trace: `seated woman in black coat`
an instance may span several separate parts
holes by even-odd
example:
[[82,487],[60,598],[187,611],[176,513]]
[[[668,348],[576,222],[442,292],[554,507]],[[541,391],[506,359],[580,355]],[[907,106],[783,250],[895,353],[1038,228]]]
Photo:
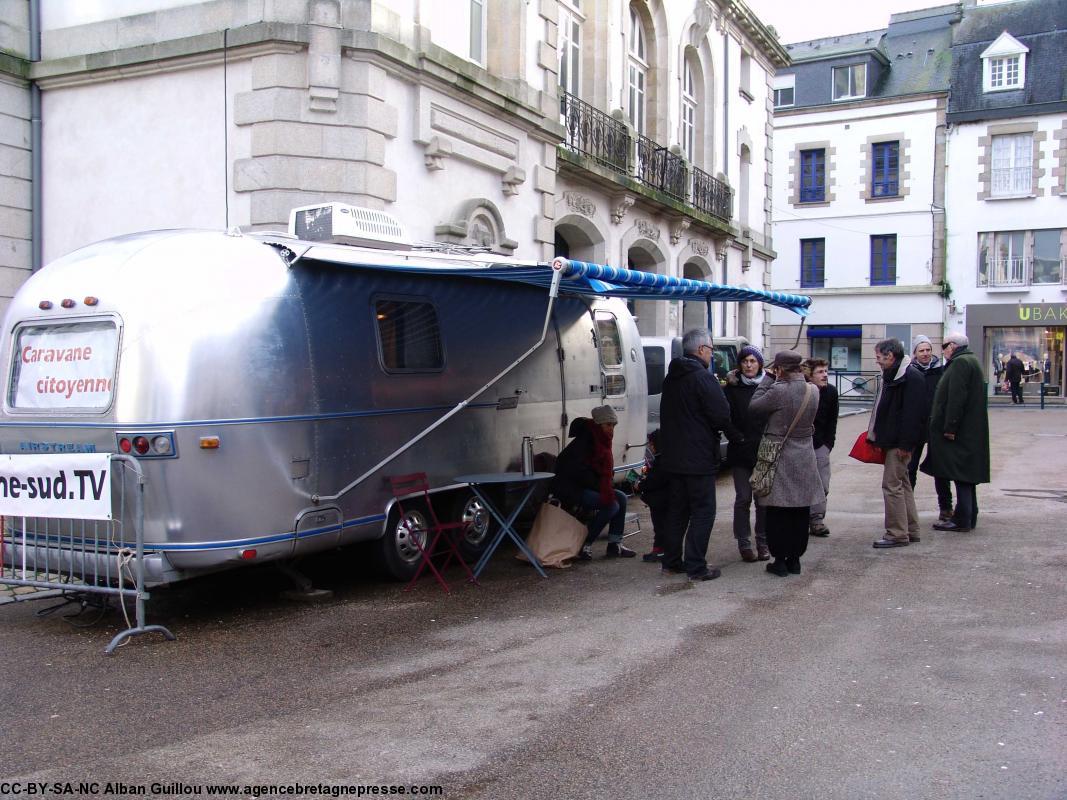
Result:
[[578,557],[584,561],[592,560],[592,544],[608,524],[608,542],[606,556],[629,558],[637,554],[622,545],[626,508],[626,495],[613,487],[614,465],[612,451],[613,432],[618,420],[613,408],[606,405],[592,409],[592,419],[576,419],[570,428],[575,437],[562,451],[556,463],[556,475],[549,490],[565,504],[597,512],[588,526],[588,535]]

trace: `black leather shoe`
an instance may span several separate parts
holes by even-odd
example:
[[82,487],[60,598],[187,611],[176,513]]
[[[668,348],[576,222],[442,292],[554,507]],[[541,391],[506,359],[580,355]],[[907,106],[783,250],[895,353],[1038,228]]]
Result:
[[618,543],[609,543],[606,550],[605,557],[610,558],[632,558],[637,555],[636,551],[628,548]]
[[801,574],[801,566],[799,558],[794,558],[790,559],[786,559],[786,568],[790,574],[798,575]]
[[702,572],[694,575],[688,575],[688,580],[694,582],[699,582],[713,580],[721,576],[721,571],[719,568],[711,567]]
[[784,560],[782,559],[776,559],[776,560],[766,565],[766,570],[770,573],[780,577],[786,577],[789,573],[789,571]]
[[590,561],[593,559],[592,550],[591,546],[587,545],[582,546],[582,547],[577,555],[577,561]]
[[830,531],[825,525],[819,524],[820,525],[812,526],[809,530],[809,534],[812,536],[824,538],[830,536]]
[[943,523],[940,522],[934,523],[932,527],[936,530],[950,532],[971,532],[971,527],[963,527],[958,525],[953,521],[950,520]]
[[873,543],[873,547],[877,549],[881,549],[907,546],[910,542],[906,540],[897,540],[886,538],[878,539]]

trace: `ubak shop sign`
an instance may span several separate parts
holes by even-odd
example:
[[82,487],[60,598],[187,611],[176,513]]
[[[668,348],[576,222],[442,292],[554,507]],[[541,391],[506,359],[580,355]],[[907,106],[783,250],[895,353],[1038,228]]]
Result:
[[0,455],[0,515],[16,517],[30,517],[108,520],[112,519],[111,488],[111,462],[108,453],[91,454]]

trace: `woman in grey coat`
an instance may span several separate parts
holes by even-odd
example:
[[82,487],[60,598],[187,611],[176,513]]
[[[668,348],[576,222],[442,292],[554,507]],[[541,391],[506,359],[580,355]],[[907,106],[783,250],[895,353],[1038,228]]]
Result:
[[[819,475],[812,441],[815,417],[818,409],[818,390],[807,382],[801,368],[802,357],[794,351],[780,351],[767,369],[767,374],[756,389],[750,404],[750,412],[767,419],[764,438],[781,441],[796,417],[796,422],[783,446],[770,493],[756,501],[766,509],[766,524],[768,543],[774,561],[767,565],[768,572],[782,577],[801,573],[800,558],[807,549],[809,513],[810,507],[822,501],[825,496],[822,482]],[[797,418],[806,395],[807,403]]]

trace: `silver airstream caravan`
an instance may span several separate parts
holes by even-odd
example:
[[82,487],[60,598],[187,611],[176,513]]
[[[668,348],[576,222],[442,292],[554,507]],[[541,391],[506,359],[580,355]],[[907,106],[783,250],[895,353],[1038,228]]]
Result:
[[[419,552],[398,517],[387,476],[422,471],[435,489],[435,509],[471,521],[466,547],[484,547],[490,520],[468,487],[456,484],[456,475],[519,469],[524,436],[554,455],[565,443],[569,421],[606,402],[619,412],[614,458],[620,467],[641,462],[646,430],[646,378],[637,327],[619,296],[654,297],[657,287],[625,289],[627,271],[559,259],[552,265],[405,248],[396,223],[380,212],[330,205],[293,212],[289,235],[164,231],[125,236],[85,247],[45,267],[26,282],[8,308],[0,342],[4,378],[1,452],[127,452],[139,459],[146,479],[144,511],[145,567],[149,583],[160,584],[252,561],[284,559],[362,541],[376,541],[383,565],[396,578],[411,575]],[[734,299],[764,300],[803,311],[805,298],[738,289]],[[693,296],[697,282],[646,276],[669,282]],[[46,361],[46,353],[77,354]],[[30,557],[49,547],[36,542]]]

